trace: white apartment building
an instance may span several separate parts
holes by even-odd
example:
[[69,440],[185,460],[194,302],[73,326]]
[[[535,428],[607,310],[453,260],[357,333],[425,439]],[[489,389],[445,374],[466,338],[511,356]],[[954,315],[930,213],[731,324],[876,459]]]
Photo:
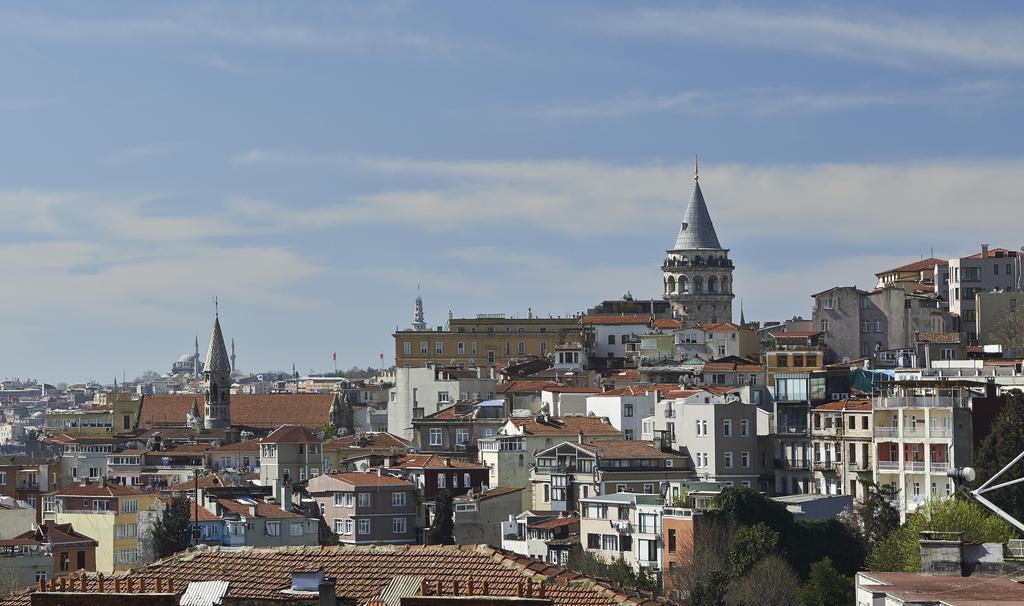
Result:
[[971,464],[973,452],[973,426],[970,405],[974,383],[962,382],[901,381],[891,386],[885,394],[873,400],[872,418],[875,450],[873,478],[876,483],[892,486],[899,491],[897,506],[903,518],[931,498],[948,498],[954,491],[953,483],[945,473],[952,467],[962,467]]
[[643,568],[656,576],[660,576],[663,557],[663,544],[661,528],[664,499],[658,495],[627,493],[618,493],[580,499],[580,540],[583,548],[599,559],[611,563],[620,557],[635,570]]
[[497,380],[485,375],[484,369],[450,369],[429,364],[422,367],[409,368],[400,367],[395,370],[395,385],[390,389],[387,410],[387,431],[409,441],[414,440],[413,418],[420,418],[437,412],[459,401],[468,400],[489,400],[495,397]]
[[626,440],[640,439],[643,430],[642,423],[643,418],[653,415],[658,397],[658,392],[654,389],[639,387],[628,387],[588,396],[586,400],[586,414],[594,416],[608,418],[613,427],[622,431]]

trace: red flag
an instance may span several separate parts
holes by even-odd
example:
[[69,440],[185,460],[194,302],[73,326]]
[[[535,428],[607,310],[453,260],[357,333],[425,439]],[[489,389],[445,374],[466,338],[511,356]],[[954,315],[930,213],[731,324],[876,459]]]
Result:
[[337,358],[336,357],[337,355],[335,351],[332,355],[332,360],[335,361],[336,361]]
[[383,362],[384,357],[384,353],[382,351],[379,355],[380,358]]

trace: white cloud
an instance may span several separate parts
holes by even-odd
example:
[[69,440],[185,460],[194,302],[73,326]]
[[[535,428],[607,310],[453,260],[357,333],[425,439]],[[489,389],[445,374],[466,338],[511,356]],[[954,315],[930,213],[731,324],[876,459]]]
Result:
[[1017,84],[994,81],[973,81],[961,84],[918,90],[886,91],[816,91],[782,87],[747,89],[726,93],[703,91],[687,91],[666,95],[652,95],[640,92],[632,92],[606,100],[569,102],[555,105],[539,112],[540,117],[554,119],[581,119],[619,117],[648,113],[677,113],[699,115],[708,115],[730,113],[764,116],[783,114],[818,113],[895,106],[942,107],[957,111],[964,111],[966,107],[977,108],[989,105],[997,101],[1014,99],[1020,88]]
[[1024,66],[1024,22],[1017,18],[978,20],[942,18],[931,15],[902,16],[879,14],[848,15],[818,11],[789,12],[730,7],[705,9],[688,7],[684,9],[643,9],[602,16],[583,25],[603,33],[637,36],[666,36],[685,43],[696,40],[717,42],[736,46],[777,49],[836,56],[859,61],[899,65],[911,65],[922,61],[939,62],[951,61],[978,66]]

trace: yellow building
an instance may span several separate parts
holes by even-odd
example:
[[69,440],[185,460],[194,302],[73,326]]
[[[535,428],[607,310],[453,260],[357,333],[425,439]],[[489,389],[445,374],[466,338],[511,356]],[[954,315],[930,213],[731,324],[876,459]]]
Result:
[[98,545],[96,551],[96,570],[105,573],[126,570],[150,559],[141,549],[139,538],[148,533],[160,514],[160,504],[155,494],[120,485],[84,481],[66,487],[44,497],[44,518],[53,520],[57,523],[71,523],[76,531],[95,540]]
[[482,314],[474,318],[449,318],[447,326],[430,330],[421,322],[416,322],[412,328],[394,332],[396,367],[421,367],[431,363],[444,366],[485,367],[503,366],[512,361],[548,356],[558,344],[580,341],[580,324],[577,318],[536,318],[531,315],[526,318],[507,318],[502,314]]
[[125,394],[111,394],[119,397],[102,399],[102,404],[91,408],[49,411],[46,415],[45,428],[50,433],[62,433],[75,437],[106,437],[116,434],[131,433],[136,427],[142,399],[132,400]]

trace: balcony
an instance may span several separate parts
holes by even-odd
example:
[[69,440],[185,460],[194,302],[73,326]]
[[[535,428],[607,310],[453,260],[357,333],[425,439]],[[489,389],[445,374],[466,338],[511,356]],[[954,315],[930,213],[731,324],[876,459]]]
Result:
[[952,429],[947,427],[931,427],[929,430],[929,437],[936,438],[952,438]]
[[902,437],[907,438],[923,438],[926,436],[924,427],[903,427]]
[[780,458],[775,460],[775,467],[779,469],[806,470],[810,468],[810,465],[808,461],[800,459],[784,459]]
[[562,474],[576,473],[578,470],[576,465],[566,465],[556,465],[552,466],[544,465],[537,465],[535,470],[539,473]]
[[877,468],[879,471],[898,472],[900,467],[899,461],[878,460],[877,464]]
[[923,472],[925,469],[925,463],[922,461],[904,461],[904,470],[908,472]]
[[827,460],[825,461],[817,461],[813,463],[813,468],[815,471],[828,472],[835,472],[836,470],[837,462]]
[[689,508],[685,508],[665,507],[662,514],[667,517],[675,517],[687,519],[692,518],[694,514],[694,510]]
[[946,473],[950,468],[950,462],[931,462],[929,466],[930,471],[933,472]]
[[883,426],[876,426],[874,429],[874,436],[877,438],[895,438],[899,437],[899,427]]
[[875,400],[874,406],[877,408],[889,409],[906,408],[938,408],[967,407],[969,403],[969,397],[958,395],[927,395],[919,396],[915,395],[913,396],[884,396]]
[[808,435],[808,425],[785,425],[781,424],[776,427],[776,434],[799,435]]
[[632,533],[633,529],[632,525],[629,520],[609,520],[609,524],[611,528],[620,534],[627,534]]
[[37,482],[21,481],[16,482],[16,489],[20,491],[40,491],[40,484]]

